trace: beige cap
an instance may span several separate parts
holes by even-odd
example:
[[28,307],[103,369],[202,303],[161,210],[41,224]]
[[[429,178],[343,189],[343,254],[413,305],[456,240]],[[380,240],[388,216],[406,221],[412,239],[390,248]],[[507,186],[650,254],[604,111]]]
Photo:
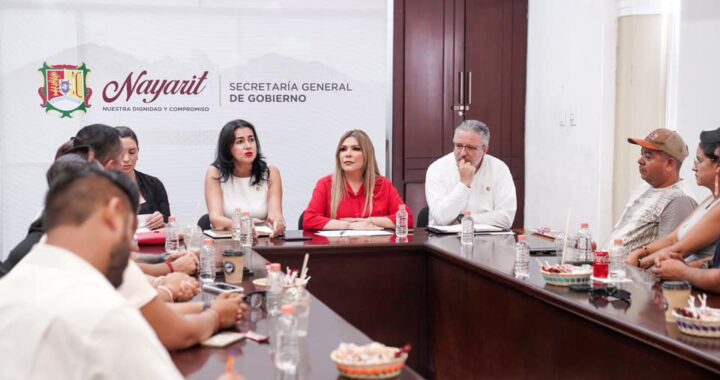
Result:
[[682,162],[689,154],[687,145],[678,133],[664,128],[660,128],[651,132],[648,136],[643,139],[637,138],[628,138],[628,143],[636,144],[648,149],[664,152]]

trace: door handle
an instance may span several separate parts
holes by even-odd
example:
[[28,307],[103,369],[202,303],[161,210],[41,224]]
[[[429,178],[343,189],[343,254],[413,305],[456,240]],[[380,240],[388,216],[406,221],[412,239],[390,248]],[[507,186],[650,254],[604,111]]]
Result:
[[453,105],[451,109],[458,112],[458,116],[463,116],[464,111],[467,109],[465,103],[465,97],[464,99],[465,89],[464,72],[458,72],[459,76],[459,83],[458,92],[459,104]]
[[470,110],[469,105],[471,104],[472,100],[472,72],[468,72],[468,101],[466,105],[466,110]]

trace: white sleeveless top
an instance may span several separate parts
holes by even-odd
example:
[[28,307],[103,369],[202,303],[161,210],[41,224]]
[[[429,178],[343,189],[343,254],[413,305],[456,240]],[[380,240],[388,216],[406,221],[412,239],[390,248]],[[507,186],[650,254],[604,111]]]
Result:
[[[687,234],[709,211],[717,205],[720,199],[715,199],[711,196],[698,206],[695,211],[684,224],[682,224],[678,230],[677,236],[678,240],[682,240]],[[708,246],[701,249],[687,257],[685,261],[690,262],[705,258],[711,257],[714,253],[716,242],[713,242]]]
[[224,215],[229,218],[233,217],[236,208],[240,208],[243,212],[248,210],[253,218],[263,219],[267,219],[267,207],[268,181],[263,181],[257,185],[250,185],[251,177],[238,177],[231,175],[226,182],[220,182],[221,188],[223,195],[223,207]]

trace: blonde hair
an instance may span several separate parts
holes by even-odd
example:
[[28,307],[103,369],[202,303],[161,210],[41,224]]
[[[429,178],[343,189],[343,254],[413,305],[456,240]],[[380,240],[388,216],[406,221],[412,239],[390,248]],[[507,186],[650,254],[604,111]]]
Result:
[[354,129],[343,134],[340,139],[335,153],[336,165],[335,170],[332,176],[331,200],[330,207],[332,220],[337,218],[337,210],[341,201],[347,194],[345,183],[346,179],[345,173],[342,167],[339,155],[343,142],[350,137],[354,137],[358,142],[364,157],[363,178],[363,184],[365,188],[365,202],[361,216],[372,215],[375,184],[380,175],[375,156],[374,147],[370,138],[364,131],[358,129]]

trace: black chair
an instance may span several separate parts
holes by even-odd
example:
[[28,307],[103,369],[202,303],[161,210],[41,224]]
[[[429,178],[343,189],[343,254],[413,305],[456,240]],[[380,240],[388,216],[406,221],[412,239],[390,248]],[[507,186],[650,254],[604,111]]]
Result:
[[210,221],[209,214],[204,214],[206,215],[201,216],[197,222],[197,224],[204,232],[204,230],[208,230],[212,228],[211,225]]
[[421,209],[417,216],[416,224],[416,228],[423,228],[428,226],[429,220],[429,208],[427,207],[423,207],[425,208]]
[[303,230],[303,223],[304,211],[300,214],[298,222],[298,230]]

